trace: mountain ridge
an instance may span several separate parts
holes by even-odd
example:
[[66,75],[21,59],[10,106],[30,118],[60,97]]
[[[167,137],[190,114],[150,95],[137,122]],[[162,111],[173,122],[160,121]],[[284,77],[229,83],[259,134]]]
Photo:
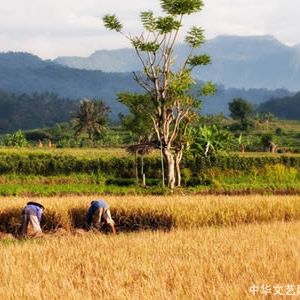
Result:
[[[199,80],[211,80],[214,82],[222,84],[229,88],[266,88],[270,89],[285,88],[297,92],[300,88],[300,69],[293,67],[300,65],[300,57],[299,53],[300,45],[292,47],[285,45],[272,36],[268,35],[262,36],[241,36],[223,35],[207,41],[197,53],[206,53],[210,55],[212,60],[212,64],[203,68],[199,68],[194,74],[195,78]],[[105,72],[129,72],[142,69],[133,49],[126,48],[111,50],[99,50],[86,57],[59,57],[53,61],[58,64],[80,69],[97,70],[101,70]],[[188,50],[184,44],[179,44],[175,52],[178,61],[182,61]]]

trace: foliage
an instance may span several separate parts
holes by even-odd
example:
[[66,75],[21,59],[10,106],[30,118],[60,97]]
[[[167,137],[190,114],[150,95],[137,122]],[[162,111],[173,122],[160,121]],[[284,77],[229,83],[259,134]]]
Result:
[[277,164],[273,165],[266,165],[265,168],[265,174],[266,178],[269,182],[274,183],[288,182],[293,183],[296,179],[298,174],[298,170],[296,168],[292,167],[288,167],[282,164]]
[[270,147],[270,145],[275,143],[275,138],[273,134],[271,133],[265,133],[267,134],[262,134],[261,137],[261,143],[264,148],[266,148]]
[[189,132],[191,139],[190,145],[188,149],[191,154],[200,156],[215,155],[221,151],[225,151],[229,149],[233,144],[237,142],[232,134],[222,129],[215,125],[206,126],[208,125],[205,125],[194,128],[191,128]]
[[23,132],[20,130],[18,130],[18,131],[12,134],[7,134],[4,138],[3,142],[5,146],[16,147],[24,147],[28,145],[28,141],[27,141],[25,136]]
[[300,118],[300,93],[297,93],[297,94],[280,98],[278,97],[274,97],[268,101],[263,103],[257,108],[257,112],[267,113],[271,113],[277,117],[282,119],[299,120]]
[[77,102],[68,98],[64,98],[52,93],[48,93],[18,94],[14,94],[2,91],[0,91],[0,133],[11,132],[20,129],[27,129],[41,127],[51,126],[56,123],[60,122],[69,121],[71,117],[71,113],[77,108]]
[[[73,173],[94,174],[105,174],[112,177],[119,178],[134,178],[135,174],[135,164],[134,159],[130,156],[108,154],[112,150],[108,150],[106,154],[88,154],[89,152],[85,151],[80,155],[80,151],[72,150],[74,154],[65,151],[59,152],[38,152],[30,151],[22,153],[21,151],[9,153],[8,151],[0,152],[0,174],[7,174],[41,175],[46,176],[63,174],[68,175]],[[214,167],[218,168],[223,171],[228,170],[235,170],[248,171],[254,168],[261,169],[268,165],[282,164],[288,167],[292,167],[300,169],[300,156],[281,156],[283,155],[250,157],[244,156],[226,156],[218,155],[216,156],[206,156],[186,157],[183,161],[183,168],[188,168],[192,172],[193,176],[197,176],[204,171]],[[149,156],[144,158],[144,170],[148,178],[160,178],[161,173],[159,156]]]
[[253,110],[253,108],[252,103],[245,100],[241,98],[236,98],[231,102],[229,104],[230,116],[234,119],[235,119],[239,120],[241,125],[243,129],[247,130],[249,125],[249,119],[252,114]]
[[118,99],[122,104],[126,105],[129,110],[129,114],[125,116],[121,115],[121,123],[124,128],[132,133],[135,137],[135,142],[141,143],[142,142],[150,141],[154,132],[153,123],[148,113],[149,111],[153,110],[153,105],[148,95],[133,94],[123,93],[118,94]]
[[90,140],[94,139],[93,140],[103,136],[106,130],[106,126],[108,119],[108,113],[110,110],[110,108],[106,106],[102,100],[95,100],[85,99],[80,102],[79,110],[74,114],[74,118],[73,118],[75,134],[77,136],[83,132],[87,132]]

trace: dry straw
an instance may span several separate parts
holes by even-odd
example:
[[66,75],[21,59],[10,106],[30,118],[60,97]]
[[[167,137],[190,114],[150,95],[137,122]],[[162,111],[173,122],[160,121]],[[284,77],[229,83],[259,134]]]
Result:
[[[188,228],[196,228],[208,226],[234,226],[242,224],[270,222],[277,221],[287,221],[300,220],[300,196],[239,196],[233,197],[221,196],[184,196],[162,197],[148,196],[144,197],[132,196],[115,197],[109,196],[105,198],[110,204],[113,217],[119,231],[129,231],[151,229],[160,229],[169,230],[175,228],[187,229]],[[90,201],[99,197],[89,197],[69,196],[64,198],[55,197],[38,199],[46,208],[44,214],[42,224],[44,231],[54,231],[60,228],[70,231],[77,228],[85,228],[85,217]],[[2,198],[0,210],[0,231],[14,234],[18,233],[21,223],[21,212],[28,199],[22,198]]]

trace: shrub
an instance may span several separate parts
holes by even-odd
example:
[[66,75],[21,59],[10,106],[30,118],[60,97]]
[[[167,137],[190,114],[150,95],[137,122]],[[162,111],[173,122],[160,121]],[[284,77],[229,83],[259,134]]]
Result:
[[280,135],[279,136],[284,134],[284,130],[283,129],[279,127],[278,129],[277,127],[275,131],[276,135]]
[[273,165],[267,165],[265,168],[265,173],[267,180],[273,183],[290,182],[294,182],[296,179],[298,172],[298,170],[292,167],[288,167],[282,164],[277,164]]
[[25,147],[28,145],[28,141],[27,141],[25,136],[24,133],[20,130],[16,132],[15,133],[6,135],[4,138],[4,144],[5,146],[16,147]]
[[[135,178],[135,163],[133,157],[110,158],[102,157],[93,159],[83,158],[67,155],[56,155],[35,153],[25,154],[10,154],[0,153],[0,174],[37,175],[47,176],[58,175],[68,175],[74,173],[80,173],[92,175],[97,174],[104,174],[106,178]],[[261,169],[268,165],[280,164],[298,169],[300,169],[300,157],[296,156],[278,156],[269,157],[252,157],[230,156],[187,157],[182,160],[183,179],[187,180],[193,176],[202,176],[204,172],[208,178],[213,176],[217,177],[231,170],[245,172],[249,171],[253,168]],[[144,159],[144,169],[147,178],[161,178],[161,166],[160,158],[156,157],[148,157]]]

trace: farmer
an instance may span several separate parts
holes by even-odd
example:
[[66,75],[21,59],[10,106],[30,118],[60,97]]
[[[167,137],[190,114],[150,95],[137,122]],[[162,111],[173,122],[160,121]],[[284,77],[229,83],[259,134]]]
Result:
[[22,235],[25,236],[27,235],[27,230],[29,222],[32,226],[33,230],[33,235],[37,235],[42,233],[41,227],[40,224],[43,212],[44,207],[40,203],[34,202],[28,202],[26,206],[24,208],[22,212],[23,217],[22,228]]
[[[86,218],[88,229],[92,229],[92,224],[93,222],[96,228],[100,228],[102,216],[111,229],[114,234],[116,233],[115,227],[115,223],[111,216],[111,211],[110,213],[109,205],[103,200],[94,200],[96,201],[92,201],[87,213]],[[93,216],[94,218],[94,223],[93,220]]]

